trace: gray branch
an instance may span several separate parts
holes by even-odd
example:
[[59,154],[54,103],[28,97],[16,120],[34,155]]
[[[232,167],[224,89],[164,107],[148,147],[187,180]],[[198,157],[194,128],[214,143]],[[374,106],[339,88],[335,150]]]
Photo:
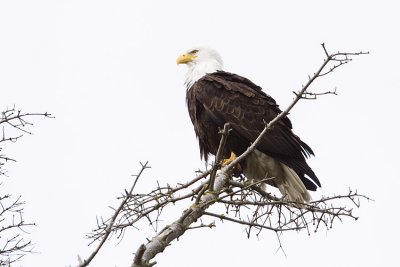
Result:
[[153,266],[157,262],[150,262],[157,254],[163,252],[166,247],[174,240],[178,238],[185,233],[192,223],[196,222],[203,214],[208,207],[215,203],[219,195],[217,192],[221,192],[230,177],[230,173],[226,165],[217,174],[214,183],[214,191],[209,193],[203,194],[198,204],[190,207],[182,213],[179,219],[167,226],[154,237],[146,245],[142,244],[137,251],[133,262],[132,267],[142,267]]

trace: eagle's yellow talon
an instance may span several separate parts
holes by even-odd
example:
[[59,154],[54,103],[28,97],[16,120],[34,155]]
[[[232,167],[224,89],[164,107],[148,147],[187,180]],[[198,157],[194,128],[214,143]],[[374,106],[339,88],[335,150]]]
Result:
[[[231,154],[229,158],[225,159],[224,158],[221,162],[221,166],[223,167],[228,165],[232,162],[237,158],[237,155],[233,152],[231,152]],[[236,164],[235,168],[236,172],[241,172],[242,170],[241,166],[238,162],[238,164]]]
[[221,161],[221,165],[224,166],[228,165],[237,158],[236,154],[233,152],[231,152],[230,158],[224,159]]

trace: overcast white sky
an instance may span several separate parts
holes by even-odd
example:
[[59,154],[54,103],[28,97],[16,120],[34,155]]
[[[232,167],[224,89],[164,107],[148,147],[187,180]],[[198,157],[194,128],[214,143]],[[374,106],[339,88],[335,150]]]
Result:
[[[150,161],[151,169],[146,171],[137,189],[144,191],[159,182],[172,184],[193,178],[195,170],[205,167],[199,158],[198,147],[186,109],[184,79],[186,68],[175,64],[176,56],[195,45],[207,45],[219,50],[225,62],[226,70],[246,76],[261,86],[284,107],[293,99],[292,91],[297,90],[320,65],[324,56],[320,43],[325,42],[329,51],[370,51],[371,55],[356,57],[354,61],[314,84],[313,89],[323,91],[337,89],[339,96],[324,96],[318,100],[299,103],[290,115],[296,133],[314,149],[317,157],[309,162],[324,185],[314,196],[346,193],[350,187],[374,198],[375,202],[363,202],[361,208],[353,212],[361,218],[357,221],[346,220],[329,231],[323,230],[310,236],[305,233],[285,233],[281,238],[286,254],[276,251],[279,245],[275,234],[266,232],[259,238],[247,239],[243,227],[217,222],[217,229],[190,231],[156,258],[159,266],[284,266],[393,266],[397,261],[400,232],[398,225],[399,151],[398,103],[400,84],[399,26],[400,22],[398,1],[101,1],[50,1],[0,1],[0,109],[14,105],[27,112],[51,112],[57,119],[37,119],[33,128],[34,135],[25,137],[4,151],[19,162],[7,165],[9,178],[3,178],[2,190],[21,196],[27,202],[25,218],[37,223],[30,236],[36,245],[37,254],[28,255],[20,262],[20,266],[64,266],[77,264],[77,254],[85,258],[92,250],[83,236],[96,226],[96,216],[110,216],[109,206],[117,206],[116,197],[132,183],[132,175],[140,169],[139,161]],[[129,266],[138,246],[154,235],[152,229],[143,226],[140,231],[131,230],[120,244],[113,238],[90,266]],[[164,214],[163,219],[166,224],[177,216]]]

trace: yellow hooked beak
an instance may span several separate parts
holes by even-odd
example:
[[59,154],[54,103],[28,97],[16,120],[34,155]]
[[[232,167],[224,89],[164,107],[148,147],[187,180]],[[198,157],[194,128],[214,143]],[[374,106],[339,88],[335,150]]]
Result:
[[187,53],[185,54],[183,54],[178,57],[176,61],[177,64],[186,64],[193,61],[197,56],[193,54]]

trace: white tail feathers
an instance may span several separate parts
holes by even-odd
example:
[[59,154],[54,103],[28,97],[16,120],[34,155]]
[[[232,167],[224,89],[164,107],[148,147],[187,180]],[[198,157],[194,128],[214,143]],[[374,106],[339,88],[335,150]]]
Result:
[[284,172],[284,179],[278,179],[281,181],[277,185],[280,191],[287,201],[291,201],[303,203],[307,203],[312,199],[308,191],[305,187],[297,173],[287,166],[281,163],[282,168]]
[[[272,178],[272,182],[266,182],[268,183],[276,185],[286,201],[301,203],[307,203],[311,200],[311,196],[296,172],[284,164],[257,150],[255,150],[247,158],[243,166],[243,170],[244,174],[248,179],[258,181],[267,178]],[[294,204],[296,206],[301,207],[301,204],[298,205]]]

